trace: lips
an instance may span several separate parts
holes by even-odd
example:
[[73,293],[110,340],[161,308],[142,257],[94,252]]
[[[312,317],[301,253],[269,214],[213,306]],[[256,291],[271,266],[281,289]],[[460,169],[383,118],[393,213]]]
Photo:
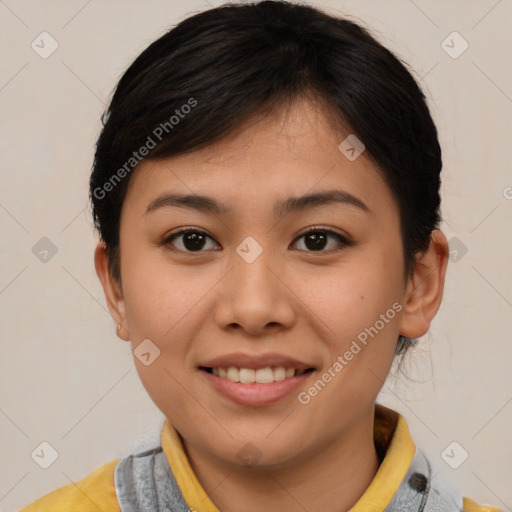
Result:
[[199,367],[206,379],[215,389],[235,402],[244,405],[257,406],[266,405],[278,401],[300,385],[316,369],[310,365],[293,358],[278,354],[249,355],[238,353],[212,359],[204,362]]

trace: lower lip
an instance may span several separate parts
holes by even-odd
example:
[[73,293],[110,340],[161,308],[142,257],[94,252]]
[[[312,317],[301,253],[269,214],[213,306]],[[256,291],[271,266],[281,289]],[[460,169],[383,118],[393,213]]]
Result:
[[219,392],[236,403],[247,406],[265,406],[277,402],[291,393],[302,385],[306,379],[308,379],[313,372],[309,372],[293,377],[270,383],[261,384],[261,383],[245,383],[234,382],[227,379],[216,376],[203,370],[200,370],[209,383]]

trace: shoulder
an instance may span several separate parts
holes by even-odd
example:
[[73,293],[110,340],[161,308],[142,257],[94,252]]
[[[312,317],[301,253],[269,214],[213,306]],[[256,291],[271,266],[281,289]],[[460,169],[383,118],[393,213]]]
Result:
[[120,508],[117,500],[114,481],[114,471],[119,459],[117,459],[103,465],[81,480],[66,485],[51,492],[35,501],[18,512],[62,512],[72,510],[75,512],[96,512],[100,510],[104,512],[119,512]]
[[463,503],[463,512],[503,512],[503,509],[496,508],[489,506],[484,506],[480,505],[474,501],[464,496]]

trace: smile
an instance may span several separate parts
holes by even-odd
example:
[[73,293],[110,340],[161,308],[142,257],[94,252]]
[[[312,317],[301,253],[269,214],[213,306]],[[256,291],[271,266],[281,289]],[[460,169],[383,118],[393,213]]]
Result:
[[246,384],[255,383],[264,384],[268,384],[281,381],[302,375],[313,370],[312,368],[299,370],[294,368],[286,368],[283,366],[272,367],[268,366],[263,368],[256,369],[250,368],[238,368],[234,366],[226,367],[203,368],[205,371],[222,379],[226,379],[232,382]]

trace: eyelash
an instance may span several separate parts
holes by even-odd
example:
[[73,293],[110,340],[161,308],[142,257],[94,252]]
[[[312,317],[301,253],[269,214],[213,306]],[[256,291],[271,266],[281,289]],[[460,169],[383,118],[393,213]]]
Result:
[[[352,241],[337,232],[321,226],[313,226],[296,238],[294,242],[312,233],[322,233],[336,238],[342,247],[337,249],[313,251],[306,250],[305,252],[316,253],[328,253],[337,252],[353,245]],[[184,234],[193,233],[204,235],[212,240],[215,240],[203,230],[195,228],[185,228],[164,238],[160,245],[168,246],[172,250],[188,253],[188,254],[207,252],[203,250],[193,251],[178,249],[172,246],[171,242],[175,239]]]

